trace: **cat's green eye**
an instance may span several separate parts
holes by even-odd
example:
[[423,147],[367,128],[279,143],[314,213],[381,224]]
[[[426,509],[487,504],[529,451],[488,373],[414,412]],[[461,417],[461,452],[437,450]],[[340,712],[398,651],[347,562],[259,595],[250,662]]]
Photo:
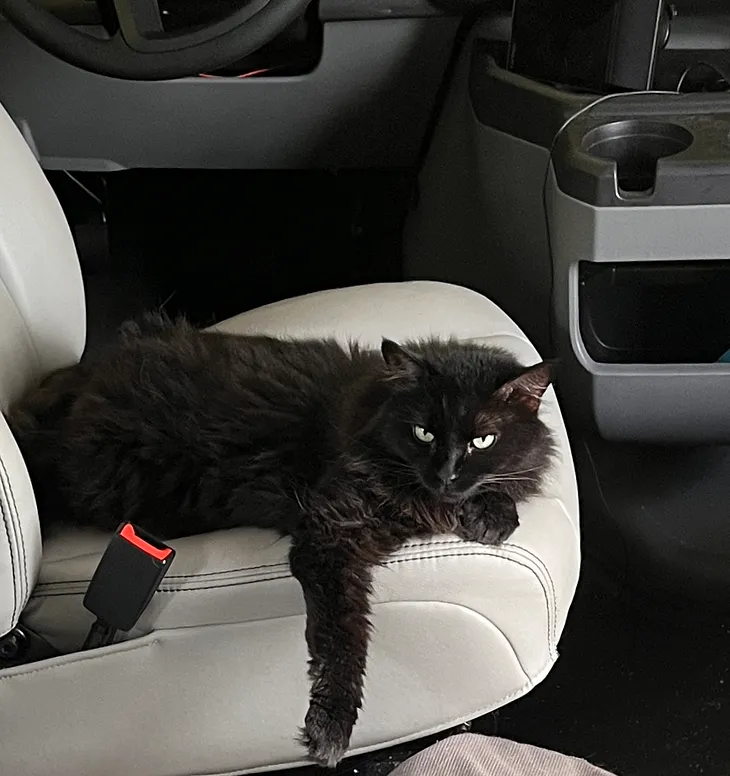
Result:
[[426,444],[431,444],[434,440],[434,435],[421,426],[417,425],[413,425],[413,431],[414,437],[420,442]]
[[497,438],[496,434],[489,434],[483,436],[472,439],[471,444],[472,447],[477,450],[484,450],[488,449],[493,446],[497,442]]

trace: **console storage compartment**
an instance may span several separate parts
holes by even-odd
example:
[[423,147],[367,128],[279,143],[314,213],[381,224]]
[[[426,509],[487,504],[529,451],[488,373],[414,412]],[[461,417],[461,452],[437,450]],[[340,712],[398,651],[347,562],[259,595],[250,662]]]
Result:
[[579,311],[580,335],[590,358],[599,363],[624,364],[691,364],[714,363],[730,349],[730,261],[708,261],[704,262],[657,262],[603,263],[581,262],[579,268]]

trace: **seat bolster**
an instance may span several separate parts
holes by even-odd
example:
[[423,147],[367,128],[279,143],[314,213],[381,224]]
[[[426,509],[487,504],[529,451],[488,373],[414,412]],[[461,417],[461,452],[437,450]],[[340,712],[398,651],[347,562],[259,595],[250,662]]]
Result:
[[4,418],[0,414],[0,635],[7,633],[16,625],[38,577],[41,557],[41,540],[37,509],[30,480],[19,450]]

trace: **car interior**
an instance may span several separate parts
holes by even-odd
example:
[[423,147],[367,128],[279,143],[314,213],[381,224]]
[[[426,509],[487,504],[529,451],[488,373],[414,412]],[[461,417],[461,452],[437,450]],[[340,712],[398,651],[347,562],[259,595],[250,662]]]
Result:
[[[726,776],[730,771],[730,523],[730,6],[723,0],[97,0],[0,0],[0,406],[3,410],[52,370],[100,356],[126,320],[156,308],[218,332],[335,338],[377,348],[384,336],[401,341],[435,336],[504,347],[526,365],[552,358],[558,371],[540,412],[558,440],[554,467],[543,493],[520,507],[520,527],[504,545],[485,546],[443,536],[409,543],[376,572],[365,700],[348,757],[331,773],[381,776],[434,741],[464,730],[563,751],[624,776]],[[175,562],[136,626],[109,645],[83,649],[93,618],[82,602],[110,535],[81,528],[42,538],[35,496],[22,455],[0,416],[0,772],[9,776],[219,776],[270,772],[320,774],[296,739],[308,706],[304,599],[287,565],[288,541],[266,531],[240,528],[174,540]]]

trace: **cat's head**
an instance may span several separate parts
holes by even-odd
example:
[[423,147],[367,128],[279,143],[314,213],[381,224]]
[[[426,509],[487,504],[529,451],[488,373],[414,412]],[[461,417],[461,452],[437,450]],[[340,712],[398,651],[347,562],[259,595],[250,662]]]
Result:
[[392,463],[394,479],[410,487],[424,487],[437,499],[448,502],[464,500],[484,488],[496,488],[517,497],[535,492],[550,458],[552,447],[550,432],[538,417],[541,400],[552,379],[551,365],[545,362],[525,368],[504,350],[466,343],[429,341],[404,347],[385,339],[382,346],[388,396],[373,430],[379,448]]

